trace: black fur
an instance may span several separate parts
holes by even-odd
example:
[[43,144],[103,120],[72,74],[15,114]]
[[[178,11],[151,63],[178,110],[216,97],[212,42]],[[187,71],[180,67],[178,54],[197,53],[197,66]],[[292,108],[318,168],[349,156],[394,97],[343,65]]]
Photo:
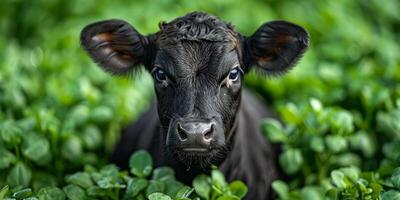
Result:
[[[210,165],[217,165],[230,180],[239,179],[244,180],[249,187],[248,199],[266,199],[273,196],[270,187],[272,181],[278,177],[278,171],[275,165],[275,153],[273,148],[262,136],[259,129],[259,124],[262,119],[270,116],[266,108],[247,92],[242,92],[243,78],[253,65],[270,74],[284,73],[292,67],[308,46],[308,34],[302,27],[287,22],[277,21],[264,24],[249,38],[235,31],[233,26],[205,13],[193,12],[167,23],[160,23],[160,32],[147,36],[143,36],[127,23],[119,20],[104,21],[89,25],[81,33],[81,44],[89,54],[103,69],[114,74],[124,74],[137,68],[138,64],[143,64],[146,70],[154,75],[157,103],[134,124],[125,130],[112,158],[119,166],[127,167],[128,158],[135,150],[146,149],[151,153],[157,166],[168,165],[175,169],[178,179],[189,184],[197,174],[208,172]],[[179,127],[181,123],[192,124],[211,124],[211,139],[207,146],[200,146],[206,151],[198,152],[187,151],[179,135]],[[161,81],[157,77],[159,71],[165,75]],[[231,78],[231,73],[237,73],[236,79]],[[198,144],[194,143],[189,146],[199,148]]]

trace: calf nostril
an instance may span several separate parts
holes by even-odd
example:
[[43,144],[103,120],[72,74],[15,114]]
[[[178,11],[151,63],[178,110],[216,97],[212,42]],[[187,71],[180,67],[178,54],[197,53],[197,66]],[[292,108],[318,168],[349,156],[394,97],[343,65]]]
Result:
[[182,140],[186,140],[188,137],[187,133],[186,132],[181,126],[182,125],[178,124],[177,131],[178,134],[180,139]]
[[204,137],[206,140],[210,140],[212,136],[214,127],[213,124],[210,129],[208,129],[204,135]]

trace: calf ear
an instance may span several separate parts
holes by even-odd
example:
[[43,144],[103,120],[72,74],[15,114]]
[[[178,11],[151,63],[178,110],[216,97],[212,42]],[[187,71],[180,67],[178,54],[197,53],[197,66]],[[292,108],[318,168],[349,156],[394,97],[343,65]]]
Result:
[[303,54],[309,44],[309,35],[302,27],[285,21],[272,21],[264,24],[250,37],[246,39],[246,47],[245,51],[248,56],[247,61],[250,65],[256,64],[260,68],[270,74],[280,74],[289,70]]
[[107,20],[94,23],[87,26],[82,30],[80,39],[82,47],[86,50],[92,59],[101,66],[104,70],[113,74],[125,74],[136,68],[138,68],[137,65],[142,64],[145,56],[144,37],[137,32],[130,24],[122,20]]

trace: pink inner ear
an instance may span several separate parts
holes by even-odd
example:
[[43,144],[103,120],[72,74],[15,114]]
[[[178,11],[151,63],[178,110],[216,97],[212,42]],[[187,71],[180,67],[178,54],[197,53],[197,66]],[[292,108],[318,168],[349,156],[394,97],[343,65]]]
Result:
[[107,41],[107,42],[112,40],[112,34],[107,32],[103,32],[105,33],[100,33],[92,37],[92,40],[97,41],[95,42]]
[[272,56],[266,56],[262,57],[258,57],[256,58],[257,64],[263,66],[265,65],[272,60]]
[[276,39],[276,43],[279,44],[283,44],[290,43],[296,40],[296,38],[290,35],[283,33],[278,33]]

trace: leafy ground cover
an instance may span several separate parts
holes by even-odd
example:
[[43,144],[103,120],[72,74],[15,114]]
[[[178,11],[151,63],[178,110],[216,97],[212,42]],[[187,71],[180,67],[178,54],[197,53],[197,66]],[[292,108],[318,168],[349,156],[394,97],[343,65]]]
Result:
[[[266,101],[278,114],[280,121],[268,119],[261,125],[267,139],[282,146],[279,163],[289,178],[274,182],[273,187],[281,199],[400,199],[400,87],[400,51],[399,42],[400,23],[399,2],[394,0],[336,1],[273,1],[263,2],[255,0],[241,1],[226,0],[218,1],[191,1],[177,0],[113,2],[102,0],[73,1],[69,0],[50,1],[46,0],[29,1],[3,0],[0,6],[0,198],[23,199],[133,199],[138,198],[171,199],[238,199],[247,191],[241,182],[226,183],[217,169],[209,175],[200,176],[191,186],[183,186],[173,178],[173,173],[169,168],[151,169],[151,162],[142,166],[132,163],[130,172],[121,171],[106,162],[118,138],[120,130],[139,115],[152,100],[152,81],[145,73],[129,78],[109,77],[95,66],[79,47],[79,32],[85,25],[94,21],[109,18],[121,18],[131,22],[142,33],[156,32],[158,21],[169,20],[194,10],[207,11],[235,24],[240,32],[249,35],[263,22],[275,19],[284,19],[303,25],[311,34],[311,47],[297,67],[284,77],[262,77],[252,74],[246,78],[246,84]],[[150,160],[145,152],[139,152],[139,158]]]

